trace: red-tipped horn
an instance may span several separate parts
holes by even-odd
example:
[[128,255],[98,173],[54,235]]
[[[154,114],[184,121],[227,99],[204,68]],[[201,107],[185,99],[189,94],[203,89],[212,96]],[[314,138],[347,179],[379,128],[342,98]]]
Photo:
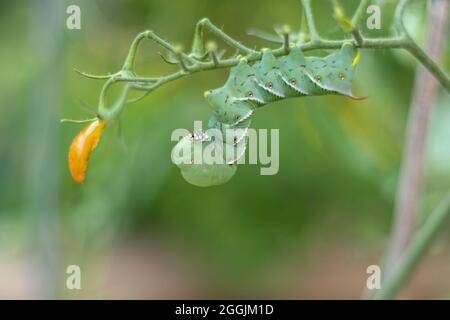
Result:
[[351,99],[361,101],[359,100],[364,100],[368,98],[368,96],[355,96],[351,95],[353,96],[349,96]]

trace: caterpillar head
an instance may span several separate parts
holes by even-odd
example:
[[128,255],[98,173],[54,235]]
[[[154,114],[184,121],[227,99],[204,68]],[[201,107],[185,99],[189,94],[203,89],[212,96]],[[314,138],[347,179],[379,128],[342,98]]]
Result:
[[221,164],[215,164],[211,165],[205,164],[194,164],[190,165],[187,165],[181,168],[181,173],[184,179],[191,184],[200,187],[206,187],[220,185],[225,183],[229,181],[235,174],[237,169],[237,165]]
[[[224,184],[230,180],[234,175],[237,169],[237,165],[235,161],[227,163],[226,159],[222,159],[223,148],[223,143],[211,140],[208,134],[201,132],[199,133],[192,133],[181,139],[173,149],[172,154],[172,159],[179,168],[184,179],[191,184],[201,187],[205,187]],[[221,159],[218,163],[211,163],[204,159],[205,151],[209,149],[213,154],[218,154]],[[195,158],[199,155],[195,152],[200,152],[203,159],[197,163]]]

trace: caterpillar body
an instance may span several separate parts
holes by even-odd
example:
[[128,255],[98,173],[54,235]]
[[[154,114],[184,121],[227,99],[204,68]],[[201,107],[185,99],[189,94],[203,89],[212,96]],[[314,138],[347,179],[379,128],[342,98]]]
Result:
[[[206,99],[214,111],[208,123],[209,132],[217,132],[221,134],[208,134],[204,132],[195,132],[180,140],[172,153],[174,161],[179,167],[184,178],[192,184],[199,186],[207,186],[223,184],[229,180],[236,173],[237,163],[245,152],[246,140],[246,129],[250,126],[251,117],[258,108],[270,103],[286,98],[334,94],[347,96],[356,99],[360,99],[352,95],[352,82],[359,57],[359,51],[350,43],[344,43],[341,49],[325,57],[305,57],[300,47],[293,47],[287,55],[277,59],[271,50],[263,50],[261,60],[251,65],[243,58],[235,67],[231,68],[229,76],[224,86],[205,92]],[[202,148],[210,148],[216,156],[216,163],[198,163],[195,158],[195,145]],[[234,129],[230,137],[228,129]],[[223,153],[224,150],[232,151]]]

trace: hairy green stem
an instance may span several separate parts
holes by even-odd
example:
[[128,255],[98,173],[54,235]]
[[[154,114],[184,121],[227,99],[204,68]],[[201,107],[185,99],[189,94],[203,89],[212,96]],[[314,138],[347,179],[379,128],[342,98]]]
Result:
[[403,22],[403,17],[406,5],[411,1],[409,0],[401,0],[398,4],[395,11],[394,27],[396,27],[398,31],[402,33],[407,33],[406,28]]
[[316,27],[312,10],[311,1],[309,0],[301,0],[304,10],[306,18],[306,20],[310,35],[312,41],[319,39],[319,35]]
[[92,122],[98,119],[97,117],[93,117],[95,118],[81,119],[76,120],[74,119],[68,119],[66,118],[60,119],[61,124],[62,123],[73,123],[75,124],[88,123]]
[[352,25],[354,26],[358,26],[361,19],[367,7],[369,0],[361,0],[351,20]]
[[[313,42],[308,42],[301,46],[304,52],[321,49],[338,49],[346,42],[353,42],[357,47],[369,49],[394,48],[404,48],[407,44],[406,38],[384,38],[370,39],[366,38],[363,45],[359,46],[354,39],[334,40],[320,39]],[[120,76],[115,80],[118,81],[148,83],[155,82],[159,80],[161,84],[181,78],[190,74],[202,71],[225,68],[229,68],[238,64],[241,58],[232,58],[228,59],[223,59],[214,63],[214,61],[202,62],[197,62],[193,65],[189,67],[189,73],[178,71],[167,76],[157,77],[128,77]],[[249,62],[255,62],[261,59],[261,53],[256,51],[255,52],[247,56],[246,57]],[[283,56],[287,54],[284,44],[283,47],[274,50],[273,52],[276,57]]]
[[417,59],[421,64],[425,66],[428,70],[441,84],[445,88],[450,92],[450,78],[448,74],[446,74],[444,70],[440,68],[438,64],[418,45],[414,41],[410,40],[405,43],[405,49]]
[[210,56],[213,63],[216,68],[219,64],[219,60],[217,56],[216,51],[210,51]]
[[211,22],[208,18],[203,18],[197,23],[208,29],[212,33],[229,45],[237,49],[242,53],[246,54],[247,55],[254,53],[255,53],[255,50],[249,48],[239,42],[228,35],[219,28],[213,24]]

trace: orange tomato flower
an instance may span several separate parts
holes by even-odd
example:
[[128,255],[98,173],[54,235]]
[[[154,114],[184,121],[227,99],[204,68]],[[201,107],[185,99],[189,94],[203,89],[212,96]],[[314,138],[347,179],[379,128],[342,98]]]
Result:
[[105,126],[105,120],[97,119],[81,130],[72,142],[69,151],[68,163],[71,175],[75,182],[82,183],[85,177],[85,172],[87,168],[89,159],[92,152],[96,147],[99,141]]

